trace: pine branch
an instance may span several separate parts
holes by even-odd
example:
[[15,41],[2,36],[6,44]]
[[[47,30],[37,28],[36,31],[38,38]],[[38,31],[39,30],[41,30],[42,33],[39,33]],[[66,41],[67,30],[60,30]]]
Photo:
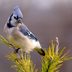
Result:
[[[67,56],[69,55],[67,51],[65,54],[63,53],[66,48],[59,49],[59,41],[57,36],[56,38],[56,42],[52,41],[48,48],[45,50],[45,56],[41,57],[41,63],[42,65],[41,72],[59,72],[60,69],[63,64],[63,62],[67,61],[68,60],[72,60],[72,57],[71,56]],[[20,55],[21,56],[21,53],[18,54],[14,52],[10,53],[7,57],[8,59],[14,63],[14,65],[12,65],[16,70],[18,72],[38,72],[37,68],[36,70],[35,67],[31,59],[30,54],[27,56],[27,54],[23,55],[22,56],[23,56],[21,59]],[[15,49],[16,47],[11,44],[1,35],[0,36],[0,40],[9,47]]]
[[45,50],[46,55],[43,57],[42,56],[42,60],[41,64],[42,62],[42,67],[41,72],[59,72],[59,70],[63,64],[63,62],[68,60],[72,60],[72,57],[68,56],[68,55],[67,51],[64,55],[63,52],[65,49],[66,48],[61,48],[63,49],[59,50],[59,42],[58,37],[56,37],[56,41],[55,44],[52,40],[52,42],[49,46],[48,50]]

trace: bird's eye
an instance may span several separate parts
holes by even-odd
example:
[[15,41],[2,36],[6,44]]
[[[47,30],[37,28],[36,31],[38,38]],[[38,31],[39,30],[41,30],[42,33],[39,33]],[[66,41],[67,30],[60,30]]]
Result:
[[18,19],[15,17],[14,15],[14,19]]

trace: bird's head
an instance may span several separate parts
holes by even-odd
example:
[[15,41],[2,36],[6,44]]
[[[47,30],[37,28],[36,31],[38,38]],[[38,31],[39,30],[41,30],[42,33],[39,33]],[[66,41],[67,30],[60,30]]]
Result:
[[15,26],[20,23],[22,22],[22,20],[23,16],[21,11],[18,6],[16,7],[15,7],[11,15],[8,20],[8,22],[7,22],[9,26]]

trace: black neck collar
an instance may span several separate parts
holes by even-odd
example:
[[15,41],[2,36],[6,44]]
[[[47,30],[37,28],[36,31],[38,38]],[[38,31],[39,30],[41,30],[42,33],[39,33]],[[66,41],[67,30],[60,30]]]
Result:
[[11,23],[7,23],[7,27],[9,28],[16,27],[11,24]]

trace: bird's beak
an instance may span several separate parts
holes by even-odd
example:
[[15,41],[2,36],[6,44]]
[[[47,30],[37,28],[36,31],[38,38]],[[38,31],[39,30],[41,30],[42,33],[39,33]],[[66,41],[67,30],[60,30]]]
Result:
[[17,23],[22,23],[22,19],[19,18],[17,21]]

